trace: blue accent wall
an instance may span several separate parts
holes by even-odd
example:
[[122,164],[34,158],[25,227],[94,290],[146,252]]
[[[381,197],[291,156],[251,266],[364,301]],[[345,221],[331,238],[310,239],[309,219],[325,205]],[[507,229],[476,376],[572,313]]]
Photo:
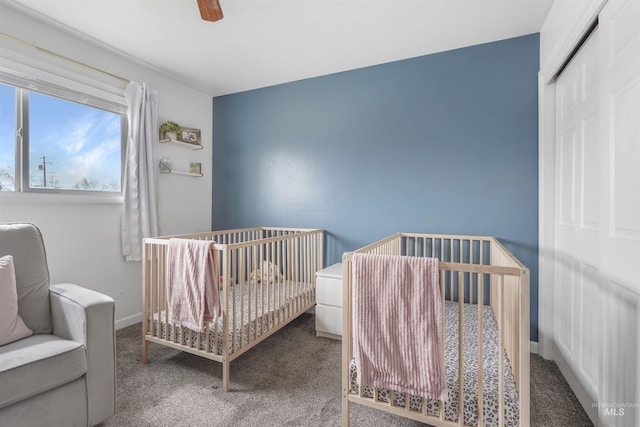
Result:
[[212,227],[218,229],[261,225],[323,228],[326,232],[326,265],[341,261],[342,252],[352,250],[399,231],[491,235],[498,237],[531,271],[531,339],[537,340],[538,302],[538,108],[537,75],[539,68],[539,35],[536,34],[214,98],[213,121],[213,170]]

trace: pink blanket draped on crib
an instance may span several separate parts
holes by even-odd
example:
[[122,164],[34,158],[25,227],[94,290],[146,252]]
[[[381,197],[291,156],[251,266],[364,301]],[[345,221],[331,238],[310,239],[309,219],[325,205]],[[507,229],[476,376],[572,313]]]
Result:
[[433,258],[396,256],[355,253],[353,257],[353,340],[359,386],[374,386],[434,399],[448,400],[448,392],[442,355],[440,350],[442,334],[442,317],[441,294],[439,284],[438,260]]
[[198,332],[204,332],[204,322],[217,320],[220,310],[220,293],[217,284],[218,275],[215,268],[211,241],[173,238],[169,240],[167,255],[167,284],[168,320],[173,323],[179,323],[183,326]]

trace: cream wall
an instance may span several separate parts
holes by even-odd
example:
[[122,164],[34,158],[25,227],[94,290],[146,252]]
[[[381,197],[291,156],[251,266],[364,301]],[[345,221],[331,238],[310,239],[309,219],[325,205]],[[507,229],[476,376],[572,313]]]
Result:
[[[179,82],[148,67],[134,59],[125,57],[109,49],[50,24],[38,21],[0,3],[1,32],[10,36],[91,66],[137,82],[145,82],[159,92],[158,121],[174,120],[184,126],[201,129],[204,150],[193,151],[177,147],[158,146],[158,155],[171,158],[175,169],[187,170],[190,161],[202,162],[203,178],[168,175],[159,176],[158,185],[159,225],[161,234],[172,234],[208,230],[211,223],[211,209],[212,97],[208,94]],[[141,263],[125,263],[120,253],[121,199],[28,194],[15,194],[0,193],[0,222],[30,221],[38,225],[44,236],[52,282],[74,282],[105,293],[115,299],[117,328],[140,321],[141,303]],[[11,55],[11,41],[0,37],[0,59]]]

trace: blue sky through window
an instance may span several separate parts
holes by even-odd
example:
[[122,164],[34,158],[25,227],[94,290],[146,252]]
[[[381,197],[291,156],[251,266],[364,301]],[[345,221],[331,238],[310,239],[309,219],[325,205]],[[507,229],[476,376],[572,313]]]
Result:
[[[44,165],[47,173],[47,187],[66,189],[86,189],[120,191],[121,169],[121,118],[118,114],[31,92],[29,103],[30,116],[29,121],[29,168],[31,187],[41,188],[44,183]],[[86,188],[87,183],[96,187]]]
[[[121,116],[115,113],[34,92],[29,92],[29,188],[46,188],[53,189],[107,191],[121,191],[121,150],[122,146],[121,125]],[[15,148],[16,117],[15,102],[15,88],[0,84],[0,180],[1,190],[15,190],[13,179],[16,155]]]

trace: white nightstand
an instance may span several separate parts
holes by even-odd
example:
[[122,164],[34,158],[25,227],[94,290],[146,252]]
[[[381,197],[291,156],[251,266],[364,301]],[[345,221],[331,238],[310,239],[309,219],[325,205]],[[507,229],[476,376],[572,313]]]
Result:
[[343,298],[342,275],[342,263],[337,263],[317,272],[316,275],[316,328],[317,336],[338,339],[342,339],[342,312]]

